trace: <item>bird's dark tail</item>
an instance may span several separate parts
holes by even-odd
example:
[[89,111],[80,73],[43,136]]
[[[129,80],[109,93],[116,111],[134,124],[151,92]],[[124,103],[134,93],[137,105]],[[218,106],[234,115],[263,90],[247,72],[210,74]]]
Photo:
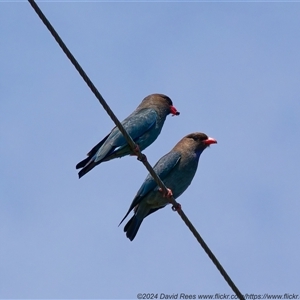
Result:
[[97,165],[101,162],[100,161],[95,163],[96,162],[92,161],[82,169],[80,170],[78,174],[79,175],[79,179],[80,178],[90,171],[91,170]]
[[[88,157],[83,160],[76,165],[76,169],[80,169],[85,167],[89,162],[93,156],[94,156],[104,143],[108,137],[109,135],[109,134],[104,138],[96,145],[91,149],[87,155]],[[89,169],[80,176],[80,175],[79,174],[79,179],[81,177],[94,167],[95,165]],[[80,174],[81,171],[84,171],[82,170],[78,173]]]
[[76,169],[80,169],[84,167],[89,161],[91,158],[92,157],[88,157],[86,158],[80,162],[76,165]]
[[126,232],[126,236],[132,241],[135,237],[143,220],[144,219],[139,219],[135,214],[127,223],[124,228],[124,232]]

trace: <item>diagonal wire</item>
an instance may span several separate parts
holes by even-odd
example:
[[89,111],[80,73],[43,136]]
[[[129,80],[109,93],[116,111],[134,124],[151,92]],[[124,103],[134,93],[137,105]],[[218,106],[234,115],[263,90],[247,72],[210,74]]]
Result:
[[[81,76],[90,88],[105,110],[119,129],[124,136],[132,150],[137,154],[138,158],[145,166],[149,172],[155,180],[160,188],[161,188],[163,193],[167,193],[167,188],[156,173],[148,162],[145,156],[139,149],[113,112],[108,105],[92,82],[67,47],[53,27],[47,19],[34,0],[27,0],[48,29],[59,45]],[[177,212],[193,234],[222,275],[228,284],[235,293],[239,299],[244,300],[244,297],[229,276],[218,260],[209,248],[205,242],[182,210],[180,206],[171,196],[170,201]]]

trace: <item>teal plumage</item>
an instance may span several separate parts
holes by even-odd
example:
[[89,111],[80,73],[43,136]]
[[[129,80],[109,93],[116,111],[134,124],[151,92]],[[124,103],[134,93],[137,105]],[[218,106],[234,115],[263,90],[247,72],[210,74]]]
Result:
[[[161,94],[153,94],[146,97],[131,115],[126,118],[122,123],[123,126],[138,146],[141,151],[145,149],[155,141],[161,131],[166,118],[168,114],[179,115],[179,113],[173,105],[172,101],[168,96]],[[96,166],[101,163],[118,157],[122,157],[130,154],[134,154],[127,143],[127,141],[117,127],[114,127],[111,132],[88,153],[88,157],[77,164],[75,169],[81,169],[79,173],[79,178],[80,178]]]
[[[186,136],[176,144],[173,149],[159,160],[154,167],[154,170],[165,184],[165,186],[171,190],[174,198],[178,198],[188,187],[190,185],[198,167],[198,163],[201,153],[211,144],[218,142],[214,139],[202,133],[193,133]],[[156,183],[149,173],[134,199],[127,213],[120,223],[121,224],[132,210],[134,210],[134,215],[127,223],[124,228],[127,237],[132,241],[135,237],[144,218],[157,210],[162,208],[169,204],[168,198],[163,195]]]

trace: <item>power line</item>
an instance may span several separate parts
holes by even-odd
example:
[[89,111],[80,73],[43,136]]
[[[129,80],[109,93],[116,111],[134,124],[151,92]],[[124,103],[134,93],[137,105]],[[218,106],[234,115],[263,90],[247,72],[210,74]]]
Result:
[[[116,125],[124,136],[132,150],[136,153],[138,158],[145,166],[165,195],[167,192],[167,188],[153,169],[147,160],[145,155],[141,153],[140,149],[138,147],[124,128],[121,123],[115,115],[92,82],[88,76],[84,71],[67,47],[51,24],[35,2],[34,0],[28,0],[28,1],[42,21],[48,29],[63,51],[69,59],[99,101],[100,103]],[[172,209],[178,212],[178,213],[182,219],[191,231],[204,250],[213,262],[224,278],[228,284],[235,293],[239,299],[244,300],[244,297],[229,276],[205,242],[182,210],[180,205],[172,196],[169,201],[173,205]]]

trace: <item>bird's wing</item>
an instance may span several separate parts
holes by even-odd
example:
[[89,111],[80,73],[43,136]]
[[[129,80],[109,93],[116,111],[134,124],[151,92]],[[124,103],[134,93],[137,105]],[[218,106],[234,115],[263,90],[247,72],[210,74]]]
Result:
[[[134,141],[136,140],[144,134],[154,126],[156,122],[157,118],[157,114],[155,110],[151,108],[144,108],[134,113],[125,119],[122,124],[125,129]],[[109,138],[111,146],[116,147],[121,147],[127,144],[126,140],[123,135],[118,128],[114,128]]]
[[[157,118],[157,114],[155,110],[149,108],[145,108],[133,113],[122,122],[124,128],[134,141],[138,140],[138,139],[155,125]],[[128,145],[126,139],[116,126],[111,132],[105,141],[103,145],[99,149],[96,154],[95,161],[99,161],[111,154],[116,152]]]
[[102,146],[109,136],[109,134],[104,138],[96,145],[91,149],[87,155],[88,156],[90,157],[94,156],[94,155],[100,148]]
[[[171,170],[176,166],[179,161],[181,157],[180,153],[175,151],[171,151],[165,155],[157,162],[153,168],[156,173],[161,179],[162,180],[164,180]],[[144,196],[156,187],[157,183],[156,182],[150,174],[149,173],[146,179],[139,190],[136,196],[137,197],[142,197]]]
[[[181,157],[180,153],[175,151],[171,151],[161,158],[156,164],[153,169],[160,178],[162,181],[166,177],[177,164],[179,161]],[[121,224],[128,215],[133,208],[141,202],[142,198],[155,188],[157,184],[153,177],[149,174],[140,188],[131,205],[127,213],[120,223],[119,225]]]

